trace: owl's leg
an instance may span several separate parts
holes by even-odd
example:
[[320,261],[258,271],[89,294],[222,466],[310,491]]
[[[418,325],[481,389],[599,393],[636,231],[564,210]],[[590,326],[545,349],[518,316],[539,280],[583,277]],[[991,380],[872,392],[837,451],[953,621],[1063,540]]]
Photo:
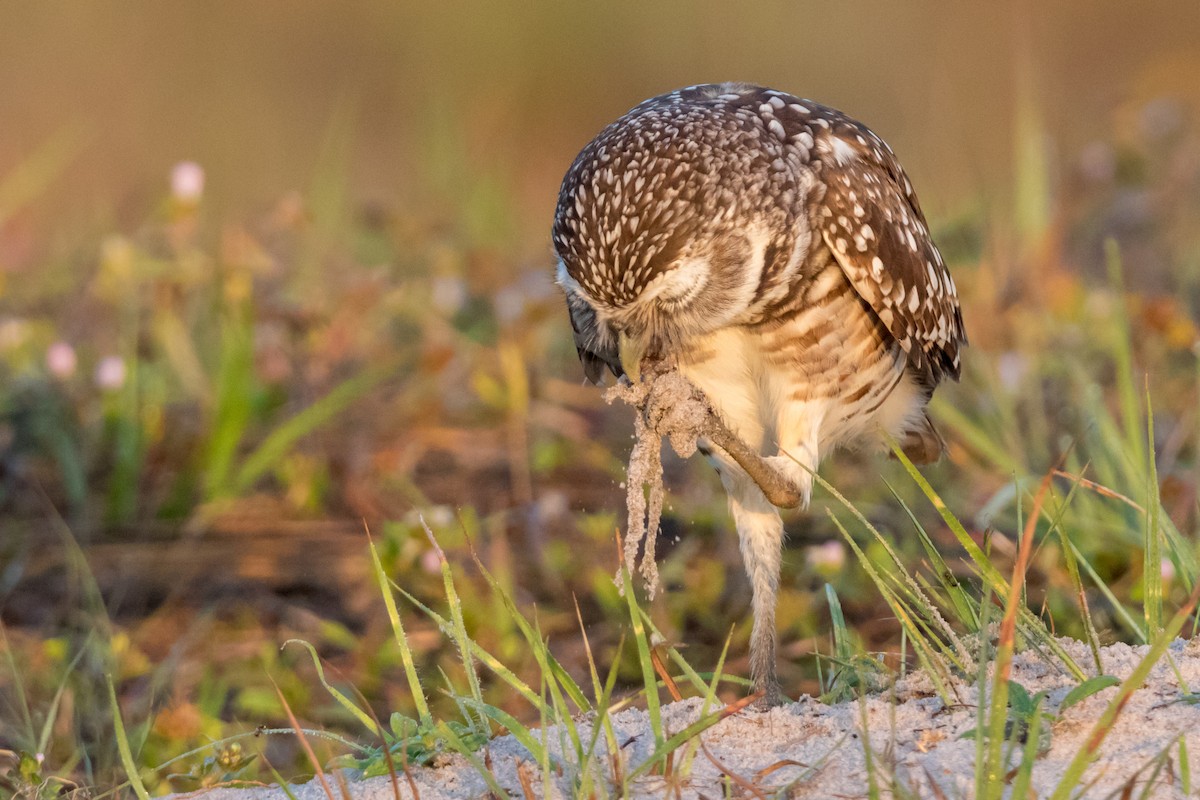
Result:
[[778,681],[776,669],[776,635],[775,612],[779,581],[782,542],[784,533],[782,521],[777,508],[768,501],[753,480],[724,452],[709,444],[703,448],[720,475],[728,496],[729,506],[738,534],[741,554],[752,589],[753,626],[750,644],[751,675],[754,691],[764,693],[757,705],[767,708],[781,704],[785,699]]

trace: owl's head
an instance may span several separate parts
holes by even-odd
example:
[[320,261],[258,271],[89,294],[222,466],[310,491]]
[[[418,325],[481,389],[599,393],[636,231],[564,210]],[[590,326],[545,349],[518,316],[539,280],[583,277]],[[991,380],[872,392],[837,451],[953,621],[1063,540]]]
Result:
[[[761,128],[742,124],[741,94],[702,87],[648,100],[602,131],[578,156],[565,176],[559,195],[552,236],[559,262],[558,280],[574,307],[583,304],[594,318],[594,330],[586,331],[601,347],[617,340],[638,342],[651,354],[669,355],[676,345],[735,323],[755,304],[765,263],[778,257],[787,243],[779,242],[779,231],[790,229],[779,218],[791,212],[780,205],[771,142],[764,141]],[[704,89],[707,95],[684,97]]]

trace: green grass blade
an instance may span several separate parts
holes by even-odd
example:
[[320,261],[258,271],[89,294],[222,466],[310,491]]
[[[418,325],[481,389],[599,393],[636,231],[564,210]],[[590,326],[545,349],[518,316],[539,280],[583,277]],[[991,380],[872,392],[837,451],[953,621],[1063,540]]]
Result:
[[1066,542],[1076,562],[1081,565],[1091,581],[1103,594],[1116,614],[1124,623],[1128,630],[1134,633],[1143,644],[1148,643],[1149,639],[1142,622],[1136,619],[1133,614],[1123,605],[1074,543],[1067,538]]
[[1121,684],[1120,680],[1110,675],[1099,675],[1073,687],[1059,704],[1058,712],[1059,716],[1070,707],[1104,689]]
[[1148,633],[1154,637],[1161,631],[1163,611],[1162,544],[1159,521],[1161,505],[1154,441],[1154,419],[1147,388],[1146,404],[1147,408],[1147,436],[1145,518],[1143,551],[1144,555],[1143,565],[1144,613]]
[[472,556],[478,569],[503,605],[530,647],[541,669],[547,674],[552,676],[579,711],[590,711],[592,707],[587,699],[586,694],[549,650],[546,643],[517,607],[511,595],[484,565],[473,551]]
[[232,482],[234,492],[244,492],[270,470],[276,466],[298,441],[321,427],[383,381],[396,374],[408,357],[396,357],[376,367],[369,368],[339,384],[318,400],[279,425],[266,438],[244,461]]
[[142,781],[136,764],[133,757],[117,700],[112,674],[105,674],[113,721],[114,733],[121,761],[127,775],[130,784],[140,800],[149,800],[149,795]]
[[647,710],[655,742],[655,752],[661,750],[664,743],[662,723],[656,676],[650,654],[650,645],[646,627],[643,623],[634,594],[633,584],[623,563],[622,565],[622,585],[633,633],[646,694]]
[[[706,680],[705,675],[697,671],[686,661],[676,647],[668,646],[665,648],[670,661],[680,668],[686,678],[699,693],[704,694],[708,689],[708,680],[711,680],[711,673]],[[655,625],[647,612],[639,606],[638,610],[647,629],[650,633],[651,640],[666,641],[666,638]],[[724,676],[724,680],[748,686],[752,685],[750,681],[733,676]]]
[[[493,655],[473,640],[469,640],[469,647],[476,658],[541,712],[552,715],[553,711],[547,707],[542,698]],[[436,624],[442,632],[449,636],[453,635],[452,624],[430,607],[394,582],[389,580],[390,587],[398,592]]]
[[[715,725],[725,717],[723,709],[706,715],[702,714],[699,719],[665,740],[657,741],[655,749],[647,759],[628,775],[628,779],[632,781],[648,772],[665,758],[667,754],[674,751],[694,737]],[[659,729],[658,739],[661,739],[661,729]]]
[[[961,642],[933,602],[924,593],[908,571],[892,544],[855,506],[822,477],[813,472],[813,480],[830,494],[857,519],[884,549],[897,569],[891,575],[900,590],[910,597],[913,603],[950,643],[958,654],[955,659],[965,669],[969,670],[970,658]],[[839,521],[833,519],[846,540],[851,538]],[[878,586],[882,581],[876,580]],[[828,515],[833,518],[831,511]]]
[[1122,261],[1118,244],[1113,238],[1105,241],[1105,257],[1110,286],[1116,295],[1116,311],[1113,316],[1113,356],[1115,363],[1115,377],[1126,446],[1125,450],[1135,464],[1144,464],[1147,456],[1141,434],[1139,393],[1134,380],[1134,374],[1131,327],[1127,308],[1122,270]]
[[957,619],[970,632],[978,632],[979,622],[968,593],[953,573],[924,528],[920,523],[911,509],[890,484],[885,481],[887,487],[911,521],[931,565]]
[[1179,741],[1179,752],[1180,780],[1181,788],[1185,796],[1189,796],[1192,794],[1190,764],[1188,754],[1185,734],[1181,734]]
[[553,761],[547,750],[529,728],[521,724],[517,719],[501,709],[486,703],[478,703],[470,698],[466,698],[465,702],[474,707],[478,713],[493,720],[505,729],[523,746],[530,752],[539,763],[549,760]]
[[[470,645],[471,639],[466,629],[461,600],[457,592],[449,562],[424,518],[420,515],[419,520],[429,542],[438,557],[443,584],[443,589],[450,609],[453,634],[462,664],[467,677],[472,699],[478,704],[484,704],[482,690]],[[491,733],[485,719],[479,717],[480,731],[484,733]]]
[[1103,667],[1100,651],[1099,636],[1091,616],[1074,548],[1062,523],[1064,517],[1080,485],[1079,480],[1074,480],[1070,490],[1052,519],[1047,534],[1056,533],[1059,539],[1070,582],[1078,600],[1081,621],[1084,628],[1086,638],[1097,671],[1102,673]]
[[1024,465],[1014,457],[1004,443],[997,441],[983,429],[978,421],[969,416],[967,412],[947,402],[942,402],[939,397],[935,397],[933,402],[939,427],[944,425],[946,430],[952,431],[957,439],[961,440],[967,448],[980,456],[998,472],[1002,474],[1019,474],[1025,471]]
[[244,307],[227,308],[220,321],[220,356],[214,388],[215,394],[204,468],[205,493],[210,500],[226,497],[234,491],[229,481],[235,457],[251,421],[252,404],[247,399],[255,385],[253,339],[249,309]]
[[32,742],[35,728],[28,697],[25,691],[25,683],[21,675],[16,662],[14,652],[8,641],[6,627],[0,623],[0,645],[2,645],[9,669],[9,674],[12,679],[11,685],[17,700],[17,706],[21,715],[22,723],[26,730],[26,734]]
[[[914,616],[903,602],[891,589],[889,585],[836,517],[829,513],[830,517],[864,569],[894,613],[909,637],[914,650],[934,685],[939,696],[947,703],[952,702],[947,682],[950,676],[945,659],[936,655],[938,647],[931,642],[925,631],[915,623]],[[832,677],[830,681],[831,687],[834,682]]]
[[37,743],[36,752],[45,752],[48,747],[58,715],[62,699],[67,688],[69,677],[87,652],[87,646],[81,647],[78,652],[68,665],[52,699]]
[[422,726],[427,727],[432,725],[432,719],[421,683],[417,674],[412,652],[391,589],[393,585],[385,572],[377,550],[368,532],[368,542],[377,583],[383,596],[385,607],[393,632],[394,638],[400,650],[402,664],[410,691]]
[[348,712],[376,737],[383,737],[383,733],[374,720],[343,693],[327,681],[322,664],[315,648],[308,641],[293,638],[285,641],[282,645],[283,649],[292,644],[298,644],[308,651],[320,682],[327,692]]

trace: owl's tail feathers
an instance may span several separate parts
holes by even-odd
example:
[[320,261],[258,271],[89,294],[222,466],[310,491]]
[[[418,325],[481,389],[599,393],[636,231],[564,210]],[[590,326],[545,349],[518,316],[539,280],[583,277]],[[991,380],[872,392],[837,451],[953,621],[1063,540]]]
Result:
[[923,414],[915,426],[906,432],[900,443],[901,451],[915,464],[921,465],[933,463],[940,459],[946,449],[945,442],[934,426],[927,414]]

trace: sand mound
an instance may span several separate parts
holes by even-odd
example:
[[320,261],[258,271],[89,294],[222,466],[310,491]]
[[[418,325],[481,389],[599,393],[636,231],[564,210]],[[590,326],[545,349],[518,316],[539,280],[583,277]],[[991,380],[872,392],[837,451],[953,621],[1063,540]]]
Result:
[[[885,796],[890,775],[922,797],[973,798],[975,740],[959,737],[976,725],[977,688],[966,682],[954,686],[959,702],[949,707],[930,693],[928,680],[919,671],[865,701],[865,710],[859,701],[827,706],[809,697],[766,712],[744,710],[700,734],[705,746],[725,770],[769,796],[783,789],[794,798],[865,797],[867,792],[865,747],[869,747]],[[1200,776],[1200,708],[1187,701],[1191,687],[1200,687],[1200,643],[1175,642],[1141,689],[1135,691],[1087,772],[1073,796],[1105,797],[1130,783],[1151,798],[1184,797],[1182,776],[1189,767],[1194,793]],[[1040,798],[1052,793],[1065,767],[1087,741],[1095,721],[1117,690],[1109,687],[1067,710],[1052,728],[1052,744],[1033,770],[1033,789]],[[700,752],[684,774],[677,758],[678,794],[658,775],[636,781],[632,797],[725,797],[727,780],[718,766]],[[453,756],[442,767],[411,770],[422,800],[487,797],[487,785],[462,757]],[[524,771],[541,797],[544,779],[527,751],[510,736],[500,736],[488,745],[492,767],[501,785],[514,796],[525,797],[517,769]],[[1052,713],[1075,683],[1032,652],[1016,656],[1011,678],[1033,693],[1046,689]],[[648,758],[654,746],[646,712],[631,708],[612,716],[627,773]],[[1104,673],[1125,679],[1148,649],[1117,644],[1103,649]],[[663,707],[666,731],[678,732],[699,717],[701,700],[689,699]],[[218,789],[203,794],[209,800],[284,800],[284,791],[276,787],[246,790]],[[389,777],[349,784],[355,800],[389,800],[395,796]],[[551,796],[571,797],[573,755],[567,754],[563,774],[550,776]],[[321,800],[326,796],[316,781],[291,788],[299,800]],[[1067,649],[1080,665],[1091,662],[1085,645],[1066,640]],[[543,733],[555,753],[561,753],[559,731],[553,725]],[[1152,761],[1165,751],[1169,759],[1152,781]],[[1190,766],[1179,764],[1179,738],[1185,737]],[[586,742],[593,722],[585,716],[578,722]],[[731,787],[734,796],[755,796],[734,782]],[[402,797],[413,797],[403,776],[400,781]],[[604,755],[599,762],[607,779],[608,758]]]

